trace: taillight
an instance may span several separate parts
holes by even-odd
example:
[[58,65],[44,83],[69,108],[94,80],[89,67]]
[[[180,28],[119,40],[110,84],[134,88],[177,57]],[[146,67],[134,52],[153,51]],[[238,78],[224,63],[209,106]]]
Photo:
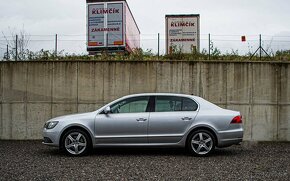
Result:
[[231,122],[231,124],[241,124],[242,122],[242,116],[237,116],[233,118]]

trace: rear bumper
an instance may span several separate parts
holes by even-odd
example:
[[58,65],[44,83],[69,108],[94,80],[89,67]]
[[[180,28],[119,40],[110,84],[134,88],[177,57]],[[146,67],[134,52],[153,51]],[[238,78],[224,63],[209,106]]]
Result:
[[225,147],[233,145],[238,144],[243,141],[243,132],[244,134],[243,128],[239,128],[239,129],[230,130],[226,131],[220,131],[218,134],[218,142],[217,147]]
[[242,138],[238,138],[236,139],[232,139],[224,140],[220,141],[217,147],[222,148],[222,147],[226,147],[234,145],[237,145],[242,142],[243,139]]

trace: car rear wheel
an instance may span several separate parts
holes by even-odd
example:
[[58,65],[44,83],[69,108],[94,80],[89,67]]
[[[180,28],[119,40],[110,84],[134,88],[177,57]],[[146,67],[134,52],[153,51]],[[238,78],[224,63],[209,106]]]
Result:
[[62,148],[68,155],[75,156],[82,156],[88,153],[91,149],[91,142],[89,137],[87,133],[82,130],[78,129],[72,129],[65,133],[62,140]]
[[213,152],[215,148],[215,139],[212,133],[206,130],[196,130],[198,131],[194,131],[190,136],[188,140],[187,146],[189,150],[193,155],[198,156],[206,156]]

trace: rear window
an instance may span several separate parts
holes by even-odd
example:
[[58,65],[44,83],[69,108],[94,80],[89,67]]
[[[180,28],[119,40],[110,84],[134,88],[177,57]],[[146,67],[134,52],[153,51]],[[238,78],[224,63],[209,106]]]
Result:
[[197,103],[191,99],[183,97],[171,96],[157,96],[155,102],[155,112],[168,112],[187,111],[196,111],[198,107]]
[[198,107],[197,103],[191,99],[187,98],[183,98],[182,107],[182,111],[196,111]]

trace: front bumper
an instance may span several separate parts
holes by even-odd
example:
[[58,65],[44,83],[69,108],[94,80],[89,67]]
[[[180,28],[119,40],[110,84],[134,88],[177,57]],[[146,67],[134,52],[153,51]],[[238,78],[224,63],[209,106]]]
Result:
[[42,143],[45,145],[57,147],[59,146],[59,132],[51,130],[44,128],[43,131],[43,138],[44,138]]

